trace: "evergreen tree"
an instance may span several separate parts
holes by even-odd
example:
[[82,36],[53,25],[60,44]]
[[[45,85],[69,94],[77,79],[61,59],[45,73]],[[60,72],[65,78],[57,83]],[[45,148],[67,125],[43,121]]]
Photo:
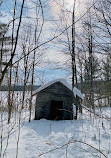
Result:
[[[87,60],[86,58],[84,65],[85,63],[84,68],[84,81],[85,87],[84,85],[84,90],[86,94],[86,98],[89,105],[90,105],[91,101],[92,101],[91,94],[91,80],[93,80],[93,92],[94,94],[96,90],[97,92],[97,88],[95,91],[97,79],[98,81],[100,78],[100,67],[98,58],[96,56],[92,56],[92,67],[90,64],[90,58],[89,56]],[[94,98],[93,99],[94,101]]]
[[[0,23],[0,78],[1,76],[3,67],[7,64],[8,59],[8,55],[9,57],[11,55],[10,51],[11,53],[11,48],[10,50],[11,44],[11,37],[7,35],[7,30],[8,32],[7,25],[8,24]],[[2,2],[1,0],[0,3],[0,7],[2,3]],[[2,17],[1,11],[0,14]]]
[[104,83],[105,85],[104,88],[105,86],[104,91],[104,95],[106,96],[108,103],[108,104],[111,108],[111,55],[108,55],[105,62],[104,60],[103,63],[103,71]]

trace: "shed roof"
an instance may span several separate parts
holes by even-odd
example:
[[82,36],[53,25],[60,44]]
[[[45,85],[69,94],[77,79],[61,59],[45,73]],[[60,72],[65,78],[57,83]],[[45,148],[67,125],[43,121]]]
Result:
[[53,84],[57,82],[59,82],[66,86],[67,88],[73,92],[73,93],[76,98],[76,95],[80,97],[82,100],[83,98],[83,96],[79,89],[78,90],[75,86],[73,90],[72,91],[72,86],[64,79],[62,78],[58,78],[60,79],[56,79],[46,84],[45,84],[33,92],[33,96],[37,94],[39,92]]

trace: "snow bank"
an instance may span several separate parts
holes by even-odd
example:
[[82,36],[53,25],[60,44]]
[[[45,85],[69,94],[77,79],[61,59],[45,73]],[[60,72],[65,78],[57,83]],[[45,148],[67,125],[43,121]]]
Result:
[[[79,120],[74,120],[52,121],[43,119],[34,121],[33,119],[30,123],[27,120],[22,123],[21,124],[22,128],[21,129],[19,147],[18,154],[18,158],[65,158],[66,156],[66,151],[67,153],[67,157],[70,158],[92,158],[99,157],[104,158],[104,156],[98,152],[98,151],[93,148],[90,147],[92,146],[101,150],[105,155],[109,158],[111,157],[111,144],[110,146],[111,138],[111,128],[110,121],[107,121],[106,119],[94,116],[90,117],[90,115],[88,111],[84,109],[83,110],[83,114]],[[13,129],[17,132],[14,132],[10,137],[9,144],[7,149],[6,156],[8,158],[12,158],[16,157],[16,152],[17,140],[18,130]],[[110,113],[111,112],[111,108],[105,109],[103,109],[103,112],[107,114],[109,110]],[[5,142],[3,142],[3,151],[5,148]],[[79,142],[83,142],[89,144],[90,146],[84,144]],[[67,145],[64,145],[69,142],[74,142]],[[86,115],[87,112],[87,117]]]

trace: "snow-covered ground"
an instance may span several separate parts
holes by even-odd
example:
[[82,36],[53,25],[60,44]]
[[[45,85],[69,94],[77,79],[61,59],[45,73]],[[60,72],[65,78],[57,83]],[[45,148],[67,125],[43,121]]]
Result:
[[[32,120],[29,124],[28,120],[28,117],[25,117],[29,114],[25,111],[22,116],[20,127],[20,137],[18,149],[18,158],[94,158],[98,157],[103,158],[106,156],[107,158],[111,158],[111,119],[110,121],[111,115],[111,108],[103,108],[101,112],[101,117],[103,114],[104,118],[92,115],[90,118],[90,114],[87,110],[83,110],[83,115],[79,117],[79,119],[78,120],[74,120],[52,121],[43,119],[39,120]],[[3,157],[10,158],[15,158],[16,156],[16,152],[19,129],[18,123],[15,118],[11,120],[14,120],[14,127],[11,131],[6,152]],[[6,130],[9,130],[6,128],[5,132],[4,136],[2,153],[2,155],[5,150],[7,141],[7,136],[8,132]],[[17,114],[15,115],[11,118],[17,117]],[[97,151],[100,149],[101,153]],[[4,126],[5,128],[5,123]]]

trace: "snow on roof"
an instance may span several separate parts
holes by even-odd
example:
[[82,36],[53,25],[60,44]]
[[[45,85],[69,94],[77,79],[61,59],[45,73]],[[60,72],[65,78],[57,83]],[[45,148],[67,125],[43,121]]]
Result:
[[33,96],[37,94],[35,93],[37,93],[44,89],[57,82],[60,82],[64,85],[69,89],[72,91],[72,88],[70,84],[68,84],[68,83],[65,79],[61,78],[57,79],[56,79],[46,84],[45,84],[33,92]]
[[83,98],[83,96],[80,90],[75,87],[73,89],[73,93],[76,98],[76,95],[80,97],[82,100]]
[[33,96],[37,94],[39,92],[53,84],[57,82],[59,82],[66,86],[67,88],[72,91],[73,93],[76,98],[76,95],[80,97],[82,100],[83,98],[83,96],[79,89],[78,90],[75,86],[73,90],[73,92],[72,90],[72,86],[64,79],[62,78],[58,78],[60,79],[56,79],[46,84],[45,84],[33,92]]

